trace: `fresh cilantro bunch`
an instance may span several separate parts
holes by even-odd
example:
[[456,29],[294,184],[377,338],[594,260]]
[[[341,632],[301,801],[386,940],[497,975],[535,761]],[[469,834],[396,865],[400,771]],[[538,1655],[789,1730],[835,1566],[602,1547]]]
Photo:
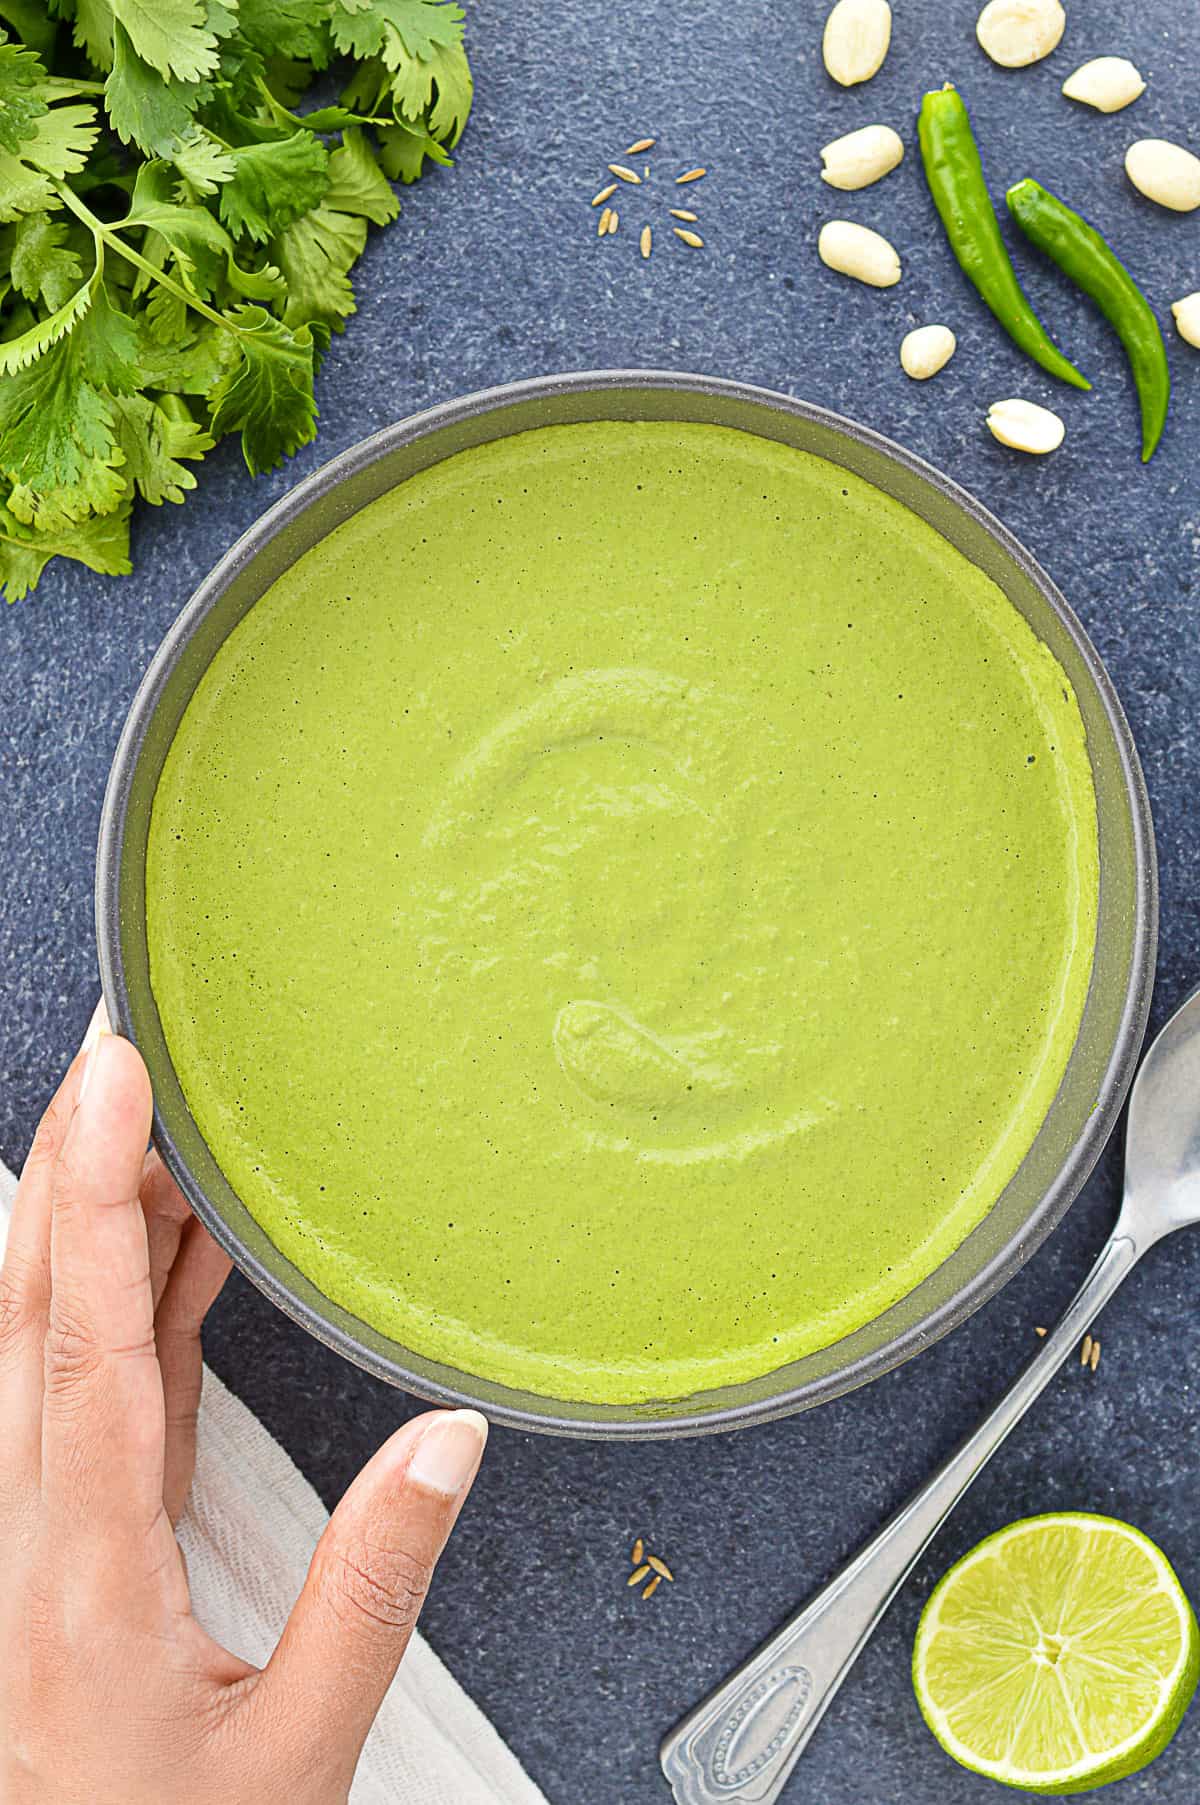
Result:
[[50,0],[0,0],[0,586],[13,601],[33,588],[50,558],[65,555],[105,574],[129,572],[129,519],[134,499],[180,502],[197,481],[191,467],[226,432],[238,431],[250,472],[272,467],[315,435],[314,373],[330,337],[356,309],[350,273],[364,247],[368,222],[383,226],[399,212],[392,182],[415,181],[427,160],[447,164],[473,97],[460,8],[450,0]]

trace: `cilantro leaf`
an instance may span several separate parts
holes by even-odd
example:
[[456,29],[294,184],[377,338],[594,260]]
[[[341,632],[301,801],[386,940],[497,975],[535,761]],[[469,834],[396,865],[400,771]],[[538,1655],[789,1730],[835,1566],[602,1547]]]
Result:
[[334,0],[332,31],[336,46],[362,59],[379,58],[389,74],[391,102],[398,119],[426,122],[433,137],[452,144],[459,139],[472,103],[472,81],[463,42],[463,12],[452,0]]
[[[446,51],[431,68],[432,84],[437,93],[427,116],[429,129],[435,138],[452,146],[461,138],[473,103],[473,80],[465,51],[460,46]],[[410,118],[416,115],[405,105],[402,109]]]
[[240,267],[230,255],[227,265],[227,280],[232,291],[243,298],[286,304],[287,296],[287,285],[280,270],[269,263],[258,269],[251,270]]
[[318,321],[340,332],[345,319],[357,309],[348,273],[361,254],[367,237],[365,220],[321,206],[294,223],[273,244],[272,249],[287,284],[288,296],[284,317],[288,325],[304,325]]
[[[34,362],[68,333],[92,304],[95,277],[74,292],[48,317],[37,322],[15,337],[0,342],[0,376],[8,376]],[[31,215],[34,220],[46,217],[41,215]]]
[[[15,483],[10,491],[7,506],[13,517],[40,532],[56,531],[76,524],[92,515],[100,515],[113,511],[127,498],[128,490],[121,451],[113,447],[109,458],[97,458],[89,463],[79,481],[35,488],[31,485]],[[107,427],[112,427],[110,412],[106,417]],[[80,398],[87,402],[89,395]]]
[[111,123],[122,143],[134,143],[150,157],[166,157],[193,125],[193,110],[199,102],[199,86],[164,77],[136,54],[127,31],[115,21],[113,35],[113,62],[105,87],[106,105]]
[[465,14],[453,0],[335,0],[331,25],[337,49],[364,58],[381,54],[389,70],[396,70],[405,60],[432,60],[440,50],[462,44]]
[[43,172],[30,167],[8,151],[0,150],[0,223],[10,222],[28,214],[34,214],[57,207],[59,203],[51,182]]
[[316,403],[313,395],[314,341],[308,326],[291,329],[260,306],[241,304],[226,316],[238,326],[239,365],[222,376],[210,395],[212,431],[215,437],[233,429],[241,432],[245,462],[253,475],[272,467],[315,438]]
[[115,26],[123,27],[138,57],[155,69],[164,80],[175,77],[185,82],[196,82],[218,72],[217,40],[233,21],[224,9],[200,0],[56,0],[54,11],[74,14],[74,40],[101,72],[113,68]]
[[219,40],[230,40],[237,34],[240,22],[240,0],[231,0],[229,5],[223,4],[223,0],[206,0],[206,22],[209,29]]
[[205,196],[215,194],[219,185],[232,179],[237,165],[233,154],[225,149],[201,126],[193,124],[175,145],[169,157],[180,174],[196,194]]
[[183,458],[199,460],[216,441],[187,413],[186,406],[178,402],[179,414],[141,394],[118,398],[114,404],[116,436],[123,455],[126,478],[151,505],[160,505],[165,500],[182,503],[185,491],[196,487],[196,475],[177,460]]
[[33,123],[49,109],[45,98],[46,72],[39,58],[21,45],[0,42],[0,145],[11,152],[17,152],[31,134]]
[[136,54],[166,79],[173,76],[184,82],[196,82],[214,73],[218,66],[216,34],[207,28],[206,10],[202,0],[109,0],[113,17],[127,32]]
[[101,261],[83,291],[91,304],[76,312],[71,326],[22,367],[14,368],[0,386],[0,469],[13,486],[6,506],[16,520],[43,530],[58,529],[91,513],[104,514],[119,505],[128,485],[122,470],[124,458],[114,432],[113,396],[135,387],[137,335],[133,320],[111,300],[104,283]]
[[[228,234],[203,205],[178,203],[172,196],[172,167],[166,161],[158,160],[143,164],[136,179],[130,207],[119,228],[123,233],[133,227],[147,227],[162,239],[196,291],[207,298],[219,281],[231,244]],[[144,279],[136,287],[144,287]]]
[[23,524],[56,528],[92,513],[104,513],[117,505],[124,491],[111,404],[80,370],[73,335],[61,339],[38,360],[7,378],[0,391],[0,469],[13,485],[7,507]]
[[[187,302],[182,296],[159,283],[148,296],[140,318],[145,330],[154,341],[164,345],[174,344],[188,335],[189,311]],[[163,246],[163,265],[167,262],[167,248]]]
[[398,122],[378,130],[379,159],[385,174],[391,179],[408,185],[420,178],[426,159],[443,166],[451,166],[452,160],[443,147],[421,123]]
[[103,267],[99,262],[93,278],[94,291],[91,307],[77,322],[72,333],[72,349],[76,364],[90,382],[112,394],[132,393],[140,384],[136,363],[139,347],[137,327],[131,315],[114,301],[104,278]]
[[283,45],[292,57],[309,62],[317,70],[323,70],[329,62],[332,48],[328,28],[328,0],[240,0],[239,16],[240,29],[246,40],[265,57],[273,57]]
[[155,340],[144,334],[140,348],[139,367],[144,387],[172,395],[208,396],[220,379],[237,361],[236,341],[230,333],[206,322],[193,336],[181,335],[176,341]]
[[113,12],[108,0],[63,0],[55,0],[53,10],[59,14],[74,17],[73,35],[75,43],[98,69],[107,72],[113,65]]
[[345,131],[342,144],[332,152],[329,162],[329,185],[324,197],[324,205],[328,208],[364,217],[381,226],[390,222],[399,213],[399,201],[382,171],[363,133],[352,128]]
[[329,154],[322,143],[306,130],[298,130],[288,138],[247,145],[233,152],[234,174],[221,188],[219,196],[220,215],[231,231],[263,243],[320,202],[329,184]]
[[10,604],[24,598],[36,585],[46,566],[54,557],[62,556],[76,560],[102,575],[127,575],[132,569],[129,553],[129,522],[130,504],[127,500],[108,513],[89,516],[85,520],[35,532],[18,521],[5,507],[0,507],[0,586]]
[[[32,302],[40,300],[56,311],[69,300],[82,282],[82,268],[78,254],[67,245],[68,228],[62,221],[47,213],[35,213],[23,217],[14,225],[9,275],[14,289]],[[0,365],[3,350],[0,346]]]
[[365,247],[367,218],[382,226],[395,217],[400,205],[361,131],[350,128],[329,160],[329,182],[323,203],[291,224],[271,245],[287,285],[284,321],[291,325],[319,322],[334,331],[342,331],[345,319],[357,309],[349,273]]
[[20,158],[59,180],[82,170],[100,132],[95,107],[89,104],[56,107],[47,111],[33,123],[31,131],[21,147]]

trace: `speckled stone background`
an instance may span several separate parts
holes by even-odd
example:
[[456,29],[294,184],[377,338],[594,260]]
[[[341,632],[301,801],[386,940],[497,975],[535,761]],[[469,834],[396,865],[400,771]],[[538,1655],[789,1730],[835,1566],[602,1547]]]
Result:
[[[1052,383],[1011,347],[956,272],[912,155],[878,188],[842,197],[819,182],[817,147],[855,125],[888,120],[909,140],[921,90],[954,78],[971,103],[994,192],[1032,172],[1108,232],[1159,307],[1200,285],[1200,218],[1164,214],[1129,189],[1121,156],[1136,136],[1168,136],[1200,148],[1194,30],[1172,0],[1075,4],[1061,48],[1041,66],[1012,75],[990,66],[972,37],[977,0],[897,0],[894,48],[872,85],[846,93],[828,82],[818,53],[823,3],[467,0],[479,102],[455,170],[424,180],[360,265],[359,313],[324,365],[320,440],[283,473],[251,482],[232,444],[210,459],[188,505],[139,516],[134,577],[111,581],[59,566],[32,598],[0,616],[0,998],[0,1154],[15,1164],[96,999],[90,868],[105,773],[126,707],[155,644],[206,568],[286,485],[375,427],[454,394],[541,371],[620,365],[660,366],[738,376],[826,404],[888,433],[957,476],[1022,537],[1062,587],[1109,665],[1139,743],[1153,799],[1162,867],[1162,943],[1154,1027],[1200,979],[1200,650],[1200,355],[1169,333],[1176,391],[1164,446],[1148,471],[1139,465],[1136,405],[1119,348],[1101,319],[1031,252],[1020,259],[1032,298],[1097,388],[1089,397]],[[667,1445],[565,1444],[499,1431],[424,1618],[429,1637],[558,1805],[654,1805],[666,1796],[655,1758],[660,1734],[868,1535],[987,1407],[1085,1273],[1116,1208],[1120,1162],[1115,1144],[1048,1247],[970,1324],[886,1380],[817,1412],[734,1437]],[[1002,1796],[943,1757],[919,1721],[906,1674],[916,1616],[936,1574],[981,1535],[1019,1515],[1067,1505],[1119,1513],[1158,1538],[1200,1600],[1200,1457],[1193,1369],[1199,1347],[1200,1241],[1180,1236],[1151,1255],[1105,1315],[1100,1373],[1066,1370],[974,1489],[903,1593],[815,1737],[786,1797],[826,1805],[969,1805]],[[211,1317],[209,1359],[282,1441],[331,1505],[372,1448],[416,1406],[325,1351],[234,1277]],[[818,223],[837,214],[885,229],[905,259],[902,285],[877,294],[829,273],[814,255]],[[982,426],[987,403],[1015,393],[1058,408],[1068,425],[1065,447],[1043,463],[998,448]],[[1060,82],[1083,59],[1103,52],[1132,56],[1150,85],[1130,112],[1105,118],[1061,99]],[[650,188],[625,197],[621,234],[600,246],[587,205],[610,159],[643,132],[660,137]],[[1200,1705],[1165,1757],[1114,1796],[1159,1805],[1195,1805],[1200,1765]],[[936,383],[912,385],[896,362],[902,332],[932,318],[952,323],[961,348]],[[707,248],[691,253],[665,234],[666,174],[700,161],[712,170],[695,195]],[[674,1562],[680,1578],[647,1606],[624,1587],[626,1549],[640,1530]],[[644,265],[633,241],[644,218],[658,226],[655,256]]]

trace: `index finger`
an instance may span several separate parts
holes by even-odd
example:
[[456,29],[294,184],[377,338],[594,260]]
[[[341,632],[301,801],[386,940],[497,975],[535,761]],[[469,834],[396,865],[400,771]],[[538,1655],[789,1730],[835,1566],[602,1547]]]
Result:
[[40,1121],[17,1187],[0,1276],[0,1434],[5,1450],[0,1486],[7,1503],[15,1497],[24,1502],[39,1493],[40,1481],[44,1342],[50,1295],[50,1224],[53,1177],[74,1109],[83,1065],[94,1034],[92,1028]]
[[151,1087],[141,1058],[130,1043],[105,1033],[93,1048],[80,1082],[79,1100],[54,1171],[50,1251],[51,1291],[46,1339],[42,1448],[43,1506],[50,1520],[74,1537],[81,1533],[108,1538],[117,1530],[144,1537],[162,1512],[164,1414],[162,1387],[154,1340],[154,1312],[145,1219],[138,1194],[151,1119]]

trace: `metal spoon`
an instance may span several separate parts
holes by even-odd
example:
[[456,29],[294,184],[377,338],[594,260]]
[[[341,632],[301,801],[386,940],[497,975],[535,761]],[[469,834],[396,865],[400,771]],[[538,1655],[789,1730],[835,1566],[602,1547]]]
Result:
[[1144,1252],[1168,1233],[1200,1221],[1200,988],[1176,1012],[1151,1046],[1133,1086],[1128,1114],[1124,1197],[1116,1225],[1100,1257],[1059,1324],[992,1413],[826,1588],[668,1736],[661,1749],[661,1765],[680,1805],[773,1805],[826,1709],[913,1565],[972,1481],[1039,1394]]

